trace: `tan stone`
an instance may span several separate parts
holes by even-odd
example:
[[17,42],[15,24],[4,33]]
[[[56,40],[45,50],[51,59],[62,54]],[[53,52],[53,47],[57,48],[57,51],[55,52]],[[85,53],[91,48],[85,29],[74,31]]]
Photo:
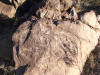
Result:
[[[94,49],[98,42],[98,39],[100,34],[100,30],[97,31],[93,29],[93,28],[97,28],[96,25],[92,28],[90,26],[79,21],[79,24],[75,24],[73,21],[72,23],[69,21],[61,21],[61,20],[57,22],[57,27],[53,21],[54,20],[41,19],[36,22],[35,21],[33,22],[28,21],[21,25],[20,26],[14,34],[13,37],[13,41],[15,44],[13,48],[15,64],[17,69],[21,66],[29,65],[26,69],[24,75],[81,75],[79,74],[83,71],[82,70],[87,58],[92,50]],[[32,28],[29,28],[30,27]],[[98,28],[99,30],[99,27]]]
[[96,15],[94,11],[89,11],[91,12],[87,12],[81,17],[81,21],[84,23],[89,25],[90,26],[95,28],[95,26],[97,30],[100,24],[98,22]]
[[61,14],[62,12],[60,11],[65,11],[66,10],[70,7],[72,6],[73,2],[72,0],[60,0],[62,1],[58,0],[47,0],[45,6],[44,7],[39,9],[36,14],[37,14],[37,16],[41,18],[54,19],[59,19],[57,20],[61,19]]
[[2,14],[10,18],[14,17],[16,12],[16,10],[12,5],[8,5],[2,2],[0,2],[0,14]]

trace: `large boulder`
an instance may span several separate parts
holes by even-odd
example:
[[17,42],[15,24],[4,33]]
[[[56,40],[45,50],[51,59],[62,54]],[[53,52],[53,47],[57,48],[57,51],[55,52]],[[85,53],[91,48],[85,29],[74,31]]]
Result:
[[[45,18],[37,20],[37,19],[32,18],[31,20],[27,21],[21,25],[19,27],[15,33],[13,34],[13,38],[12,38],[14,43],[13,50],[13,52],[16,70],[16,74],[19,75],[23,75],[21,74],[28,75],[80,75],[80,73],[81,73],[86,60],[92,50],[94,49],[98,42],[98,40],[100,33],[100,25],[96,25],[94,26],[83,23],[80,21],[76,22],[64,21],[60,20],[58,21],[45,19]],[[90,15],[89,17],[91,17]]]

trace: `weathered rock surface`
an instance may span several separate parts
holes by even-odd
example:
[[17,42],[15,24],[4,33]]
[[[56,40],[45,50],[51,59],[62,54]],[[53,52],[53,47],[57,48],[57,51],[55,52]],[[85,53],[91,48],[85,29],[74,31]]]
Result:
[[42,18],[55,19],[61,19],[62,10],[63,12],[66,11],[68,8],[69,10],[69,6],[70,8],[73,4],[73,1],[71,0],[47,0],[44,7],[39,9],[36,14],[37,14],[38,17]]
[[[36,18],[31,18],[31,20],[28,20],[19,26],[15,33],[12,35],[13,32],[11,28],[9,30],[9,25],[7,29],[6,30],[6,26],[4,27],[2,27],[3,24],[0,19],[0,58],[8,59],[13,56],[15,63],[15,65],[16,75],[80,75],[83,69],[83,67],[87,58],[92,50],[94,49],[98,42],[98,40],[100,33],[100,25],[97,21],[95,13],[93,11],[85,13],[82,17],[80,22],[77,18],[74,20],[76,21],[71,20],[71,18],[74,18],[75,18],[75,15],[71,15],[70,19],[67,19],[64,21],[61,17],[65,15],[68,18],[69,15],[67,11],[66,10],[70,8],[73,4],[73,1],[71,0],[33,0],[35,1],[30,0],[26,0],[30,2],[28,3],[33,2],[33,6],[31,3],[29,6],[31,11],[28,11],[28,15],[33,12],[36,16],[39,16]],[[0,2],[2,6],[0,8],[0,14],[3,14],[9,17],[13,17],[16,12],[14,6],[8,5],[1,2]],[[5,66],[1,60],[0,59],[0,70],[1,72],[2,63],[4,68]],[[41,9],[42,4],[42,2],[46,4],[44,5]],[[23,0],[15,0],[17,1],[20,3],[20,1],[25,1]],[[94,67],[99,67],[98,64]],[[13,54],[12,51],[12,46],[13,48]],[[37,8],[32,8],[35,6]],[[77,14],[75,10],[75,12],[77,16]],[[14,69],[10,70],[13,71]],[[13,1],[15,1],[14,0],[10,0]],[[28,4],[24,5],[27,6],[27,5]],[[37,9],[40,8],[39,10]],[[12,42],[13,39],[13,44]]]
[[14,17],[14,16],[16,12],[16,8],[15,10],[14,6],[6,4],[0,1],[0,14],[2,14],[10,18]]
[[0,14],[1,14],[10,18],[16,17],[15,16],[16,12],[18,7],[26,1],[27,0],[6,0],[8,1],[1,0],[0,3]]
[[[17,75],[22,75],[22,73],[25,75],[80,75],[80,72],[81,74],[85,62],[91,51],[94,49],[98,42],[99,34],[100,36],[99,26],[95,25],[95,27],[91,25],[90,27],[89,25],[82,23],[80,20],[78,23],[67,21],[61,21],[63,20],[56,21],[44,19],[37,20],[35,19],[31,19],[31,21],[28,21],[21,25],[20,26],[17,30],[15,34],[14,32],[13,39],[14,45],[13,49],[14,59],[15,62]],[[20,68],[24,68],[20,70],[19,72]],[[22,70],[26,71],[24,73]],[[98,30],[94,29],[97,28],[98,28]]]
[[[98,21],[98,17],[96,17],[96,15],[94,11],[91,11],[86,13],[81,17],[81,21],[84,23],[86,23],[86,24],[95,28],[97,27],[97,29],[99,25]],[[91,14],[91,18],[90,16]],[[95,26],[96,25],[98,26]]]

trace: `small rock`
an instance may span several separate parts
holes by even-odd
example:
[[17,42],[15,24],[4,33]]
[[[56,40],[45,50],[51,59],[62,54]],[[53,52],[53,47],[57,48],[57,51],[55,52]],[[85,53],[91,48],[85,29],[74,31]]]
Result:
[[92,27],[95,28],[99,29],[98,28],[100,29],[99,26],[100,25],[97,20],[97,18],[95,12],[91,10],[90,12],[86,12],[82,17],[81,15],[81,21],[86,24],[87,24]]
[[0,14],[2,14],[10,18],[13,18],[15,16],[16,10],[14,7],[15,6],[4,4],[6,3],[0,2]]

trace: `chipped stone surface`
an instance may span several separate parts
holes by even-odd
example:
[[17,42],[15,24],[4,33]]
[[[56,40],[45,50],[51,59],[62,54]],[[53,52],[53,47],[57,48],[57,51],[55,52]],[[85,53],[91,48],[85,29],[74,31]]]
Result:
[[[80,21],[79,22],[78,24],[71,23],[70,21],[58,21],[57,27],[55,24],[52,20],[42,19],[38,20],[28,21],[21,25],[20,26],[14,34],[13,36],[13,40],[15,44],[13,48],[15,64],[16,64],[16,70],[21,66],[25,67],[28,63],[29,66],[27,66],[24,75],[80,75],[80,73],[81,73],[86,60],[90,53],[95,47],[97,45],[100,32],[100,31],[96,31],[92,28],[89,26],[85,24]],[[21,74],[19,73],[21,72],[17,71],[18,75]]]
[[[72,0],[47,0],[45,5],[39,9],[38,8],[37,6],[36,10],[38,10],[34,12],[37,17],[32,17],[22,24],[17,28],[16,32],[15,31],[12,37],[13,30],[11,28],[7,30],[9,32],[5,32],[6,30],[6,28],[2,29],[2,26],[0,30],[2,36],[0,36],[0,57],[3,58],[8,59],[7,57],[14,55],[13,56],[13,57],[15,64],[15,68],[13,69],[11,69],[11,71],[15,69],[16,73],[16,75],[80,75],[80,74],[82,71],[87,58],[92,50],[94,49],[98,42],[98,40],[100,33],[100,26],[96,18],[95,12],[91,11],[86,13],[82,16],[81,21],[79,20],[72,21],[69,19],[74,18],[75,18],[75,16],[73,17],[69,16],[68,12],[66,10],[70,8],[71,7],[73,3]],[[6,15],[9,15],[9,14],[6,14],[2,11],[8,10],[6,9],[3,10],[3,6],[1,7],[0,7],[2,12]],[[69,18],[67,20],[63,20],[62,17],[64,14],[66,18]],[[95,67],[98,69],[98,63]],[[38,1],[36,1],[32,3],[38,3]],[[1,65],[0,67],[2,68],[2,63],[0,63]],[[5,5],[6,8],[9,5]],[[10,16],[12,11],[10,10]],[[10,4],[11,8],[13,7]],[[28,13],[30,16],[29,12],[28,10]],[[41,7],[41,2],[40,5]],[[42,0],[44,1],[46,0]],[[12,42],[13,40],[13,44]],[[13,53],[12,52],[13,49]]]
[[60,11],[65,11],[70,7],[72,6],[73,2],[72,0],[47,0],[45,6],[44,7],[39,9],[37,12],[37,16],[41,18],[45,18],[54,19],[59,19],[57,20],[61,19],[61,14],[62,12]]
[[96,26],[98,29],[99,25],[96,15],[94,11],[91,11],[86,13],[81,17],[81,21],[89,25],[90,26],[95,28]]

